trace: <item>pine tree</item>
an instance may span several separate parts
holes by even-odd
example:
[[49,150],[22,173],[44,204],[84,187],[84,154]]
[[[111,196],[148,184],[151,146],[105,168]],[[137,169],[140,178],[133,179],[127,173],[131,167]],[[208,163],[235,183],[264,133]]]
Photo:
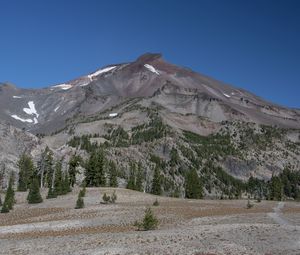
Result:
[[118,185],[117,177],[117,173],[116,164],[115,165],[114,161],[110,161],[109,164],[109,186],[112,187],[117,187]]
[[63,193],[63,181],[62,166],[61,161],[58,161],[55,165],[55,173],[54,188],[54,192],[58,195],[62,195]]
[[57,196],[57,195],[55,191],[51,186],[48,190],[48,193],[46,198],[49,199],[58,197]]
[[80,165],[81,159],[81,157],[77,155],[72,155],[72,156],[69,161],[69,172],[70,184],[73,188],[76,180],[76,174],[79,172],[75,169]]
[[40,187],[43,188],[45,183],[47,183],[47,186],[50,187],[52,186],[53,172],[54,171],[53,166],[53,152],[49,149],[48,145],[42,153],[39,161],[38,162],[37,171],[38,169],[38,174],[40,178]]
[[81,191],[80,191],[78,195],[78,198],[76,204],[75,209],[79,209],[84,208],[84,200],[82,196]]
[[135,190],[136,182],[136,167],[135,162],[130,162],[130,171],[128,180],[127,185],[127,187],[125,188]]
[[69,177],[68,173],[65,173],[65,175],[62,182],[62,194],[66,194],[72,191],[71,187],[70,186]]
[[158,225],[158,220],[153,213],[150,207],[145,210],[145,214],[143,219],[142,222],[135,222],[135,224],[134,225],[138,227],[139,230],[146,230],[144,231],[152,230],[156,229]]
[[162,194],[161,183],[161,178],[159,170],[159,169],[156,165],[154,172],[154,174],[152,182],[151,193],[156,195],[160,195]]
[[43,202],[43,200],[40,193],[39,183],[37,178],[34,178],[30,186],[29,195],[28,193],[27,200],[29,204],[32,204],[39,203]]
[[18,191],[27,191],[27,190],[30,185],[30,181],[31,181],[34,170],[34,165],[30,156],[28,156],[25,154],[23,154],[20,158],[17,164],[19,169],[19,176],[18,187]]
[[13,185],[14,179],[12,174],[9,180],[9,184],[6,193],[4,201],[2,208],[1,213],[6,213],[13,209],[13,205],[14,205],[16,201],[15,200],[15,193],[13,189]]
[[98,187],[101,186],[105,186],[106,184],[105,174],[104,167],[105,162],[104,153],[102,150],[98,150],[92,152],[88,161],[86,165],[85,177],[85,181],[88,187],[89,186],[94,186]]
[[142,166],[141,162],[138,163],[137,174],[136,181],[135,190],[139,191],[143,191],[143,173]]
[[282,200],[282,198],[283,188],[282,183],[279,177],[277,176],[272,176],[271,180],[270,181],[270,199],[273,200]]
[[185,197],[188,198],[195,199],[199,199],[203,197],[203,190],[202,186],[201,181],[195,169],[193,169],[188,172],[186,177],[185,180]]
[[9,211],[7,204],[8,203],[4,203],[1,209],[1,213],[8,213]]

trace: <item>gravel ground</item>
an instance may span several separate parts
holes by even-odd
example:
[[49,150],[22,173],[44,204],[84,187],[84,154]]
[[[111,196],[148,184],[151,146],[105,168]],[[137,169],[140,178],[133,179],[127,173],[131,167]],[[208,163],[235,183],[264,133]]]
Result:
[[[27,205],[25,193],[17,193],[17,204],[14,210],[8,214],[0,214],[0,254],[54,254],[78,254],[82,255],[101,254],[192,254],[196,255],[231,254],[259,254],[263,255],[284,254],[300,254],[300,207],[298,203],[292,202],[280,202],[264,201],[260,203],[253,202],[254,208],[246,209],[247,200],[229,200],[225,201],[213,200],[192,200],[158,197],[160,205],[152,208],[160,222],[159,229],[151,231],[137,231],[133,225],[134,221],[142,218],[146,207],[152,205],[156,197],[148,194],[122,189],[96,188],[89,188],[85,198],[85,208],[78,210],[73,209],[77,198],[78,189],[67,195],[56,199],[46,200],[41,204],[35,205]],[[105,205],[100,203],[102,195],[106,192],[111,195],[115,189],[118,199],[116,204]]]

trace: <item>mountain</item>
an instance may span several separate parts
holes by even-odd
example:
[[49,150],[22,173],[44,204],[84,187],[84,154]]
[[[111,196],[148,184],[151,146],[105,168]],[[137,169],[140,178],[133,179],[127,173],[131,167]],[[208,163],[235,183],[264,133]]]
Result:
[[163,60],[161,54],[145,54],[132,63],[109,65],[90,74],[74,80],[42,89],[20,89],[8,84],[1,84],[0,89],[0,118],[19,128],[23,128],[34,133],[50,133],[64,127],[67,120],[76,116],[88,116],[102,112],[131,98],[144,98],[176,113],[189,114],[208,118],[213,121],[218,122],[229,120],[240,120],[248,122],[292,128],[300,128],[300,111],[296,109],[289,109],[266,101],[242,89],[236,88],[187,69],[176,66]]
[[[2,161],[16,171],[16,160],[25,150],[37,159],[43,148],[49,146],[56,158],[63,161],[66,168],[68,159],[75,153],[87,159],[92,147],[99,146],[104,148],[108,160],[114,160],[119,170],[120,183],[124,186],[129,173],[130,164],[134,161],[142,163],[145,179],[144,188],[149,191],[155,166],[160,168],[163,181],[163,189],[166,194],[183,193],[186,173],[191,169],[195,169],[201,177],[207,194],[230,195],[240,184],[239,180],[246,180],[251,176],[267,179],[286,168],[294,170],[300,170],[300,110],[287,108],[267,101],[245,90],[234,87],[188,69],[176,66],[165,61],[160,54],[148,54],[140,56],[135,62],[109,65],[87,75],[64,83],[41,89],[22,89],[10,84],[0,84],[0,120],[3,124],[1,130],[12,130],[6,138],[1,137]],[[5,150],[9,145],[11,150]]]

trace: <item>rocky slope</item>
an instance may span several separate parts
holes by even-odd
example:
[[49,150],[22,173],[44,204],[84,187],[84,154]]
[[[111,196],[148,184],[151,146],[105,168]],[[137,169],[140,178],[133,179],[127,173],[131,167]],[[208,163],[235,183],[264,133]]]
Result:
[[[65,159],[75,152],[87,159],[88,153],[81,145],[83,136],[87,136],[89,142],[104,146],[108,158],[116,161],[120,170],[119,178],[126,182],[130,160],[140,161],[144,165],[146,179],[145,190],[149,189],[154,166],[159,164],[163,172],[165,192],[171,195],[175,192],[182,192],[184,181],[184,174],[188,169],[195,168],[204,181],[206,193],[212,195],[231,194],[230,187],[236,185],[234,179],[228,187],[226,172],[242,180],[252,176],[266,179],[288,167],[294,170],[300,170],[300,110],[291,109],[268,102],[242,89],[236,88],[192,71],[166,62],[160,54],[145,54],[133,62],[107,66],[83,77],[65,83],[42,89],[21,89],[9,84],[0,84],[0,119],[6,123],[1,125],[0,161],[16,171],[16,160],[21,153],[27,151],[37,157],[42,147],[49,146],[59,158],[66,155]],[[75,135],[79,144],[72,145]],[[39,134],[40,139],[32,134]],[[30,133],[19,130],[26,130]]]

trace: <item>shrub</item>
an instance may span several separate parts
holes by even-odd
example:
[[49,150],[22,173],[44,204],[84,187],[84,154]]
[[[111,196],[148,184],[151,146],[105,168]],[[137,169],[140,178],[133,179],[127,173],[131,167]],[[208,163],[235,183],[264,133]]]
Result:
[[28,193],[27,200],[29,204],[32,204],[39,203],[43,202],[43,200],[40,193],[39,184],[38,179],[33,179],[33,181],[30,186],[29,195]]
[[159,206],[159,203],[157,199],[156,199],[153,204],[153,206]]
[[135,221],[134,226],[138,227],[138,230],[145,230],[143,231],[153,230],[157,228],[158,224],[158,220],[153,213],[150,207],[145,210],[145,214],[143,219],[142,222]]
[[102,198],[105,204],[109,203],[111,199],[110,196],[108,196],[105,192]]
[[50,187],[48,191],[47,198],[46,196],[47,199],[56,198],[57,196],[57,195],[54,189]]
[[7,203],[4,203],[1,210],[1,213],[8,213],[9,211],[9,207],[8,209]]
[[251,209],[253,206],[253,204],[251,204],[250,200],[248,200],[247,205],[247,209]]
[[84,201],[83,197],[80,196],[80,193],[79,193],[75,208],[75,209],[79,209],[84,208]]
[[117,196],[115,191],[114,191],[111,197],[111,198],[110,202],[113,203],[115,203],[117,199]]
[[79,195],[81,197],[85,197],[86,191],[86,187],[82,187],[84,188],[80,190]]

